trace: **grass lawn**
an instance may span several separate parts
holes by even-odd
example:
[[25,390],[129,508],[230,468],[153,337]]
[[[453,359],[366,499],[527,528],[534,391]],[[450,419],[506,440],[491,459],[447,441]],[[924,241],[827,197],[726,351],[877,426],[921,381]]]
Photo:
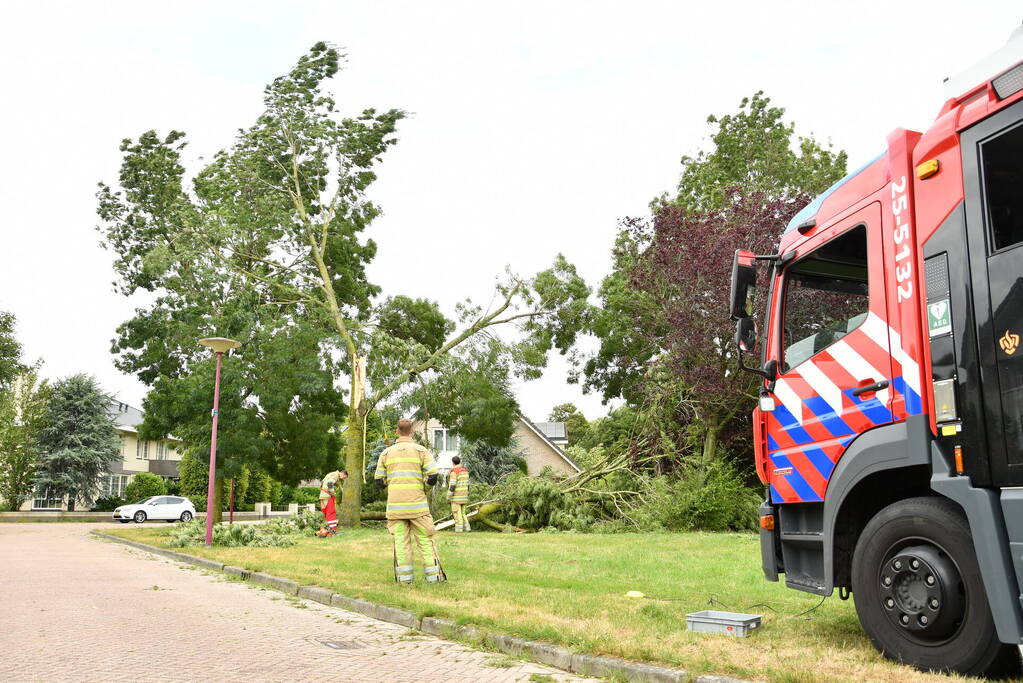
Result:
[[[393,580],[390,539],[382,529],[359,529],[329,539],[305,538],[290,548],[188,548],[179,550],[230,564],[326,587],[339,593],[411,610],[421,616],[438,616],[526,638],[547,641],[579,651],[682,667],[696,673],[716,673],[770,681],[948,681],[950,677],[926,674],[884,660],[872,648],[857,621],[852,601],[843,602],[834,596],[803,618],[796,615],[815,606],[821,599],[763,580],[756,535],[720,533],[599,535],[559,534],[439,533],[438,544],[449,583],[435,586],[426,585],[418,573],[414,588],[396,586]],[[763,630],[746,639],[687,633],[684,614],[706,608],[764,614]],[[112,534],[165,547],[170,526],[110,530]],[[644,592],[649,598],[639,600],[623,597],[630,589]]]

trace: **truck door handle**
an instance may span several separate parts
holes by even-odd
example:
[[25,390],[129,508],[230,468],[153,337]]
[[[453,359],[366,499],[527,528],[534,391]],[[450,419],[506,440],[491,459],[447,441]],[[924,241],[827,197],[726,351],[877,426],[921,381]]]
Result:
[[889,380],[882,380],[868,385],[859,387],[853,390],[852,394],[858,397],[865,393],[873,393],[885,389],[889,386]]

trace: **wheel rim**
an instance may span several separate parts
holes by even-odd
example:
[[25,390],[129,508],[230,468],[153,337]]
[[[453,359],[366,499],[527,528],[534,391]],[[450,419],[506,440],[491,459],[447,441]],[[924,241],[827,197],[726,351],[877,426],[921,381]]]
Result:
[[192,515],[190,513],[186,512],[182,514],[182,521],[187,522],[191,520],[192,519]]
[[966,614],[966,586],[956,563],[950,555],[930,540],[909,540],[889,550],[879,570],[877,579],[882,610],[893,625],[914,641],[927,645],[938,645],[955,635],[964,623]]
[[137,523],[141,523],[145,520],[145,516],[143,512],[139,512],[135,514],[134,518]]

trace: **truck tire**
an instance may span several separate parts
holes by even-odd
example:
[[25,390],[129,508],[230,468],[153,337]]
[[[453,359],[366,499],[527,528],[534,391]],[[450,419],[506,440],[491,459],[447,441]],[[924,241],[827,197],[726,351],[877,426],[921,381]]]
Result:
[[852,566],[852,586],[858,618],[876,649],[887,658],[922,669],[978,676],[1003,675],[1020,666],[1015,647],[1003,645],[998,639],[980,574],[967,519],[957,505],[941,497],[920,497],[898,501],[881,510],[864,528],[855,547]]

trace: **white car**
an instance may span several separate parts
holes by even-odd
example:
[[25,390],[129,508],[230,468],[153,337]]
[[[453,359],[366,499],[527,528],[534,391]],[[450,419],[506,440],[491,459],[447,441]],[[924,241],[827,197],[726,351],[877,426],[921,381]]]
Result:
[[133,520],[137,523],[143,523],[148,520],[165,520],[169,522],[179,521],[186,522],[191,521],[195,515],[195,508],[193,504],[188,498],[176,496],[154,496],[137,503],[118,507],[113,511],[113,519],[122,523],[127,523]]

